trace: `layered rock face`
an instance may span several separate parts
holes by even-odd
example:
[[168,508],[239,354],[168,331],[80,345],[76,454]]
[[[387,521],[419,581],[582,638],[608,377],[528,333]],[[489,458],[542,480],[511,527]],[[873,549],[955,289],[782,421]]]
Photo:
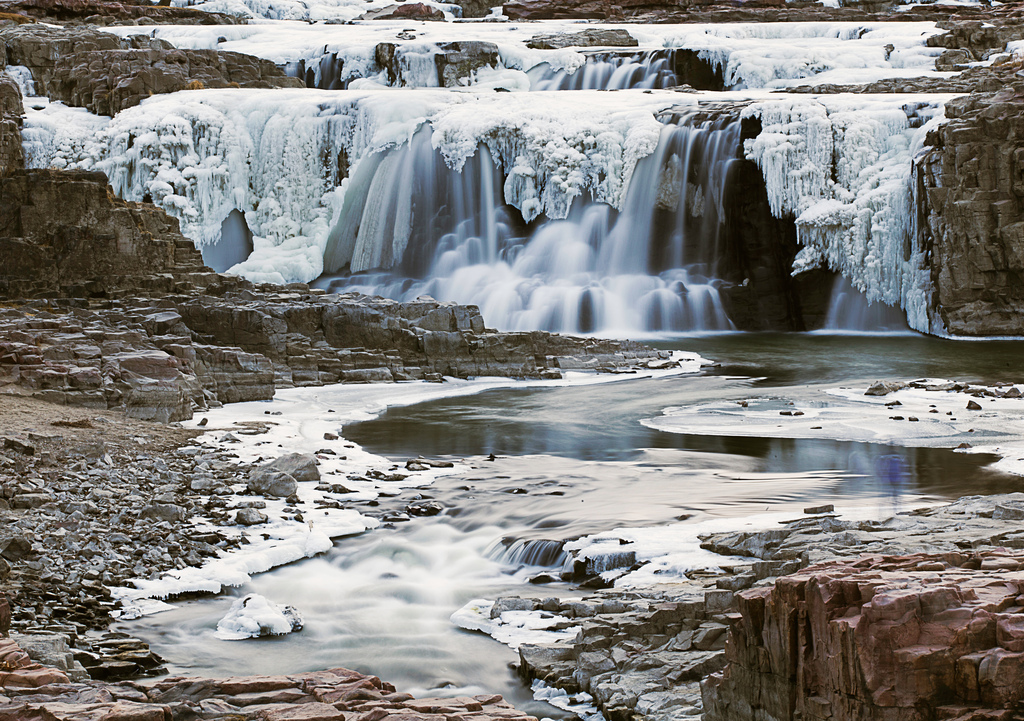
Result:
[[[771,0],[751,0],[741,3],[723,2],[719,0],[684,0],[678,3],[667,0],[630,0],[614,3],[607,0],[514,0],[503,4],[503,13],[512,20],[568,19],[586,18],[615,21],[622,20],[645,22],[775,22],[857,20],[862,21],[892,19],[897,4],[883,0],[853,1],[843,3],[843,7],[829,7],[813,2],[775,2]],[[950,18],[950,6],[936,3],[922,6],[902,6],[898,16],[904,20],[945,20]],[[985,13],[981,8],[956,8],[959,12],[969,16]]]
[[289,77],[272,62],[239,53],[210,50],[179,50],[164,41],[139,35],[125,39],[87,27],[56,28],[30,25],[14,25],[0,28],[0,42],[5,48],[6,64],[26,66],[31,71],[38,93],[76,107],[84,107],[97,114],[110,115],[137,104],[146,97],[188,89],[240,87],[254,88],[302,87],[301,81]]
[[1024,696],[1024,608],[1020,604],[1024,583],[1024,554],[995,550],[981,553],[960,552],[889,557],[871,556],[820,564],[777,580],[774,586],[738,593],[738,613],[731,614],[726,669],[707,678],[702,688],[706,720],[711,721],[814,719],[890,719],[930,721],[934,719],[1010,719]]
[[4,11],[19,23],[38,19],[53,22],[68,22],[85,21],[96,25],[119,24],[160,24],[164,23],[213,25],[220,24],[238,24],[245,21],[231,15],[199,11],[188,7],[175,7],[151,4],[147,2],[119,2],[108,0],[10,0],[4,3]]
[[936,307],[949,333],[956,335],[1024,335],[1024,102],[1024,84],[1009,71],[1003,79],[1012,83],[993,93],[976,93],[951,100],[946,107],[947,122],[928,135],[929,151],[917,161],[918,187],[926,246],[931,248]]
[[0,181],[0,251],[6,262],[0,270],[0,298],[52,298],[13,305],[0,311],[0,387],[57,402],[96,408],[122,407],[133,417],[165,421],[183,420],[207,404],[270,399],[276,386],[425,379],[440,381],[442,376],[560,377],[562,368],[618,371],[640,364],[664,364],[667,356],[636,343],[565,337],[542,332],[500,333],[486,329],[478,308],[426,300],[403,303],[351,294],[329,295],[302,284],[284,287],[254,285],[238,277],[220,275],[203,266],[199,252],[178,231],[177,221],[152,205],[116,200],[101,172],[18,171]]
[[21,141],[22,107],[22,99],[19,87],[6,73],[0,73],[0,178],[24,167],[24,154]]
[[0,297],[113,297],[145,289],[170,293],[178,281],[214,279],[213,273],[203,266],[201,256],[192,242],[180,235],[177,221],[152,205],[122,201],[111,194],[103,173],[83,171],[22,170],[0,180],[0,251],[6,260],[0,270]]
[[283,676],[257,676],[214,679],[173,676],[151,686],[97,682],[72,683],[62,671],[36,663],[10,639],[0,641],[0,659],[6,671],[0,679],[0,720],[9,721],[34,719],[96,721],[204,718],[261,719],[268,721],[343,721],[347,718],[404,721],[537,721],[495,695],[416,699],[409,694],[397,692],[394,686],[377,678],[341,668]]

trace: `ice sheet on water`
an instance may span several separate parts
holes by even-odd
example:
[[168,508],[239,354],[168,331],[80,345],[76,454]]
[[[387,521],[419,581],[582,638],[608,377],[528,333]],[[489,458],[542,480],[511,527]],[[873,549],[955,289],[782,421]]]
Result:
[[[1024,400],[1017,398],[984,398],[981,411],[966,410],[966,404],[973,397],[964,393],[931,391],[909,387],[884,396],[866,396],[864,386],[801,392],[771,401],[751,400],[745,409],[734,402],[714,403],[694,407],[665,409],[663,416],[642,421],[649,427],[668,432],[704,435],[787,438],[822,438],[845,441],[893,444],[910,447],[956,448],[963,443],[969,444],[961,452],[994,454],[1002,458],[992,467],[1010,473],[1024,476]],[[802,411],[800,416],[779,416],[779,403],[791,400],[795,404],[790,409]],[[894,411],[885,404],[900,400],[900,415],[918,417],[918,422],[893,419]],[[933,386],[944,381],[928,381]]]

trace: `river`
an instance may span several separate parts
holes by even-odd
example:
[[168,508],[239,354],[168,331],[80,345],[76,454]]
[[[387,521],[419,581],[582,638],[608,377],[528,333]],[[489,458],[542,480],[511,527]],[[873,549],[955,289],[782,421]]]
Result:
[[[662,346],[695,351],[716,363],[701,373],[582,386],[501,389],[391,408],[373,420],[346,425],[342,435],[367,451],[401,461],[417,455],[469,460],[468,472],[441,477],[430,487],[405,492],[402,497],[436,499],[446,507],[442,515],[393,524],[336,542],[332,552],[260,575],[230,594],[260,593],[277,603],[295,605],[305,617],[305,630],[286,637],[235,642],[217,640],[212,633],[231,601],[220,595],[179,602],[175,609],[118,626],[149,641],[175,671],[218,675],[283,672],[341,666],[373,673],[414,694],[500,692],[531,713],[552,716],[557,711],[532,699],[508,665],[516,660],[514,652],[485,636],[456,629],[448,617],[470,599],[508,594],[568,595],[580,592],[559,581],[540,587],[529,582],[540,573],[557,571],[557,552],[548,556],[549,569],[513,563],[511,552],[530,540],[535,553],[553,547],[540,541],[562,541],[605,530],[725,518],[741,519],[762,512],[800,513],[803,507],[827,503],[881,513],[968,494],[1019,490],[1022,479],[986,468],[994,456],[957,454],[949,450],[812,439],[749,438],[668,433],[645,427],[640,421],[661,415],[662,409],[784,393],[796,397],[819,386],[853,385],[889,378],[943,377],[991,383],[1018,380],[1024,342],[958,342],[913,335],[730,334],[680,339]],[[898,454],[911,474],[897,494],[873,473],[878,456]]]

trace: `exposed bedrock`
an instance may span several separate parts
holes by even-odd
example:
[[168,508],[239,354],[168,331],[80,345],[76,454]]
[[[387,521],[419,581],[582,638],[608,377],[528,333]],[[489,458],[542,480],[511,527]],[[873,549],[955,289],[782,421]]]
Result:
[[931,250],[936,309],[949,333],[956,335],[1024,335],[1024,101],[1024,82],[1007,72],[1005,79],[1012,82],[996,93],[975,93],[954,99],[946,105],[947,122],[928,135],[929,151],[917,161],[916,169],[924,245]]
[[144,0],[119,2],[111,0],[5,0],[2,11],[17,22],[31,21],[35,19],[61,23],[87,22],[94,25],[121,24],[201,24],[205,25],[226,24],[240,24],[246,21],[231,15],[205,12],[186,7],[175,7],[153,4]]
[[418,699],[377,678],[340,668],[287,675],[210,678],[172,676],[148,686],[124,682],[72,682],[61,670],[34,661],[13,640],[1,639],[0,660],[6,670],[0,682],[0,719],[15,721],[154,720],[173,719],[263,719],[267,721],[343,721],[348,718],[402,721],[537,721],[514,708],[498,694]]
[[69,105],[86,108],[97,114],[110,115],[137,104],[148,96],[190,89],[239,87],[252,88],[301,87],[301,81],[289,77],[272,62],[239,53],[208,50],[178,50],[165,41],[136,35],[125,39],[87,27],[57,28],[33,25],[9,25],[0,29],[0,44],[4,45],[6,64],[29,67],[36,85],[36,92]]
[[737,613],[730,615],[725,670],[712,675],[702,684],[705,718],[709,721],[785,721],[796,719],[931,721],[935,719],[1012,719],[1024,695],[1024,607],[1019,605],[1024,586],[1024,552],[1000,549],[976,553],[971,551],[887,557],[873,556],[823,563],[776,580],[774,586],[737,593]]
[[559,377],[562,368],[616,371],[651,362],[664,365],[667,355],[636,343],[565,337],[542,332],[500,333],[486,329],[478,308],[425,299],[404,303],[350,294],[331,296],[302,284],[256,286],[240,278],[216,274],[204,266],[192,242],[180,235],[176,221],[151,204],[124,202],[114,197],[102,173],[79,171],[19,170],[0,181],[0,299],[48,299],[9,303],[0,313],[0,388],[61,403],[100,408],[122,408],[133,417],[166,421],[182,420],[207,404],[271,398],[277,386],[386,381],[496,375],[523,378]]
[[954,70],[963,69],[967,63],[988,60],[992,55],[1004,52],[1007,42],[1024,39],[1024,9],[1016,3],[982,9],[967,16],[958,13],[947,19],[939,20],[937,24],[945,33],[927,38],[927,46],[947,48],[937,60],[936,67],[940,70]]
[[22,145],[21,130],[23,109],[21,92],[18,84],[5,73],[0,72],[0,178],[24,167],[24,154]]
[[719,0],[628,0],[621,2],[606,0],[513,0],[503,4],[503,13],[513,20],[576,19],[626,20],[633,22],[782,22],[813,21],[872,21],[889,19],[910,20],[947,20],[953,14],[966,18],[984,16],[989,7],[980,5],[966,8],[935,3],[913,6],[884,1],[870,0],[860,2],[853,0],[841,3],[842,7],[829,7],[813,2],[776,2],[772,0],[751,0],[741,3],[723,2]]

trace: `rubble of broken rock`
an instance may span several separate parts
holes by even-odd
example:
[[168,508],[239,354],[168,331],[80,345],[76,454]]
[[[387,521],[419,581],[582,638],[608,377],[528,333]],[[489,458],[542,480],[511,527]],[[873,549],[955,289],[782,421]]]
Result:
[[[1024,592],[1024,529],[1024,492],[992,496],[965,497],[949,505],[922,508],[882,520],[842,520],[826,506],[765,531],[710,534],[702,537],[702,548],[724,555],[718,569],[690,572],[685,580],[653,586],[602,590],[577,598],[501,598],[480,610],[484,622],[459,624],[485,631],[519,649],[521,676],[566,691],[574,701],[590,702],[612,721],[645,719],[663,721],[706,714],[715,719],[793,718],[794,709],[807,718],[823,718],[821,711],[832,707],[834,718],[883,718],[880,706],[905,708],[908,719],[934,718],[919,710],[938,707],[1009,709],[1024,698],[1018,670],[1024,655],[1017,628],[1024,613],[1016,604]],[[885,623],[897,622],[907,631],[897,639],[906,662],[936,675],[933,682],[909,671],[889,681],[884,676]],[[960,643],[959,627],[983,616],[969,643]],[[549,637],[541,643],[517,634],[515,628],[542,629]],[[817,650],[812,639],[827,635],[832,651]],[[992,681],[996,663],[1009,681]],[[791,619],[808,614],[807,626]],[[880,696],[875,692],[887,683],[894,685]],[[948,600],[941,608],[927,599]],[[849,606],[860,608],[859,615],[846,612]],[[804,669],[794,681],[792,668]]]

